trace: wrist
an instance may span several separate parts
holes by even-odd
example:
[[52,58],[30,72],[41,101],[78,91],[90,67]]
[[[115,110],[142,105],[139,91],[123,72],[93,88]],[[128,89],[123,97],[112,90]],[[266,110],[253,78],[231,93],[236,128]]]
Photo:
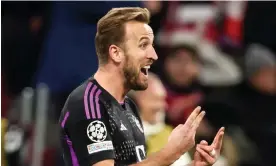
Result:
[[182,153],[174,148],[173,148],[170,146],[166,146],[161,150],[161,154],[163,154],[162,158],[166,161],[168,161],[168,163],[166,164],[170,165],[172,164],[177,160],[184,154]]

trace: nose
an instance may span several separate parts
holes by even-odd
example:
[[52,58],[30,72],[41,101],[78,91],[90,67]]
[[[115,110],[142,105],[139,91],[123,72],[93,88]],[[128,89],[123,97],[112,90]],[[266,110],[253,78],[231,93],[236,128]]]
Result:
[[154,48],[152,48],[152,51],[147,55],[149,55],[148,59],[149,58],[155,61],[159,58],[158,57]]

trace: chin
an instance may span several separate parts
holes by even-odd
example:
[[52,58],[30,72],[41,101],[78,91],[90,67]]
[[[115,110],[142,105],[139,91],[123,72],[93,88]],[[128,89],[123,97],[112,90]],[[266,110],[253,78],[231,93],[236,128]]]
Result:
[[142,91],[147,89],[148,87],[148,79],[145,75],[140,72],[141,73],[139,73],[135,76],[131,77],[131,80],[130,78],[128,84],[130,88],[131,89],[137,91]]
[[148,87],[148,82],[147,81],[145,82],[141,83],[143,82],[137,82],[133,85],[131,89],[138,91],[142,91],[147,89]]
[[147,89],[148,87],[147,83],[146,85],[138,85],[132,88],[132,90],[139,91],[143,91]]

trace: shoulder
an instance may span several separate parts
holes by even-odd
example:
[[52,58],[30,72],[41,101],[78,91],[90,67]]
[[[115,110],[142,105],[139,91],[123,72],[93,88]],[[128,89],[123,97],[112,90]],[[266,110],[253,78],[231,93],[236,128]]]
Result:
[[100,87],[99,87],[95,84],[92,82],[88,81],[82,84],[74,90],[71,93],[68,97],[62,111],[61,118],[62,120],[67,115],[65,114],[70,114],[70,118],[68,118],[71,124],[75,124],[80,121],[92,120],[101,119],[105,116],[105,108],[106,108],[104,104],[100,98],[103,98],[102,91]]

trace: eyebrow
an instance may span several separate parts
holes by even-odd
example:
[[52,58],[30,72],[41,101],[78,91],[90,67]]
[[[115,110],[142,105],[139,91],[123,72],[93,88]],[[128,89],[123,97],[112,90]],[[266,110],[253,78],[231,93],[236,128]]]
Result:
[[139,41],[139,42],[144,39],[150,40],[150,38],[146,36],[144,36],[140,38]]

